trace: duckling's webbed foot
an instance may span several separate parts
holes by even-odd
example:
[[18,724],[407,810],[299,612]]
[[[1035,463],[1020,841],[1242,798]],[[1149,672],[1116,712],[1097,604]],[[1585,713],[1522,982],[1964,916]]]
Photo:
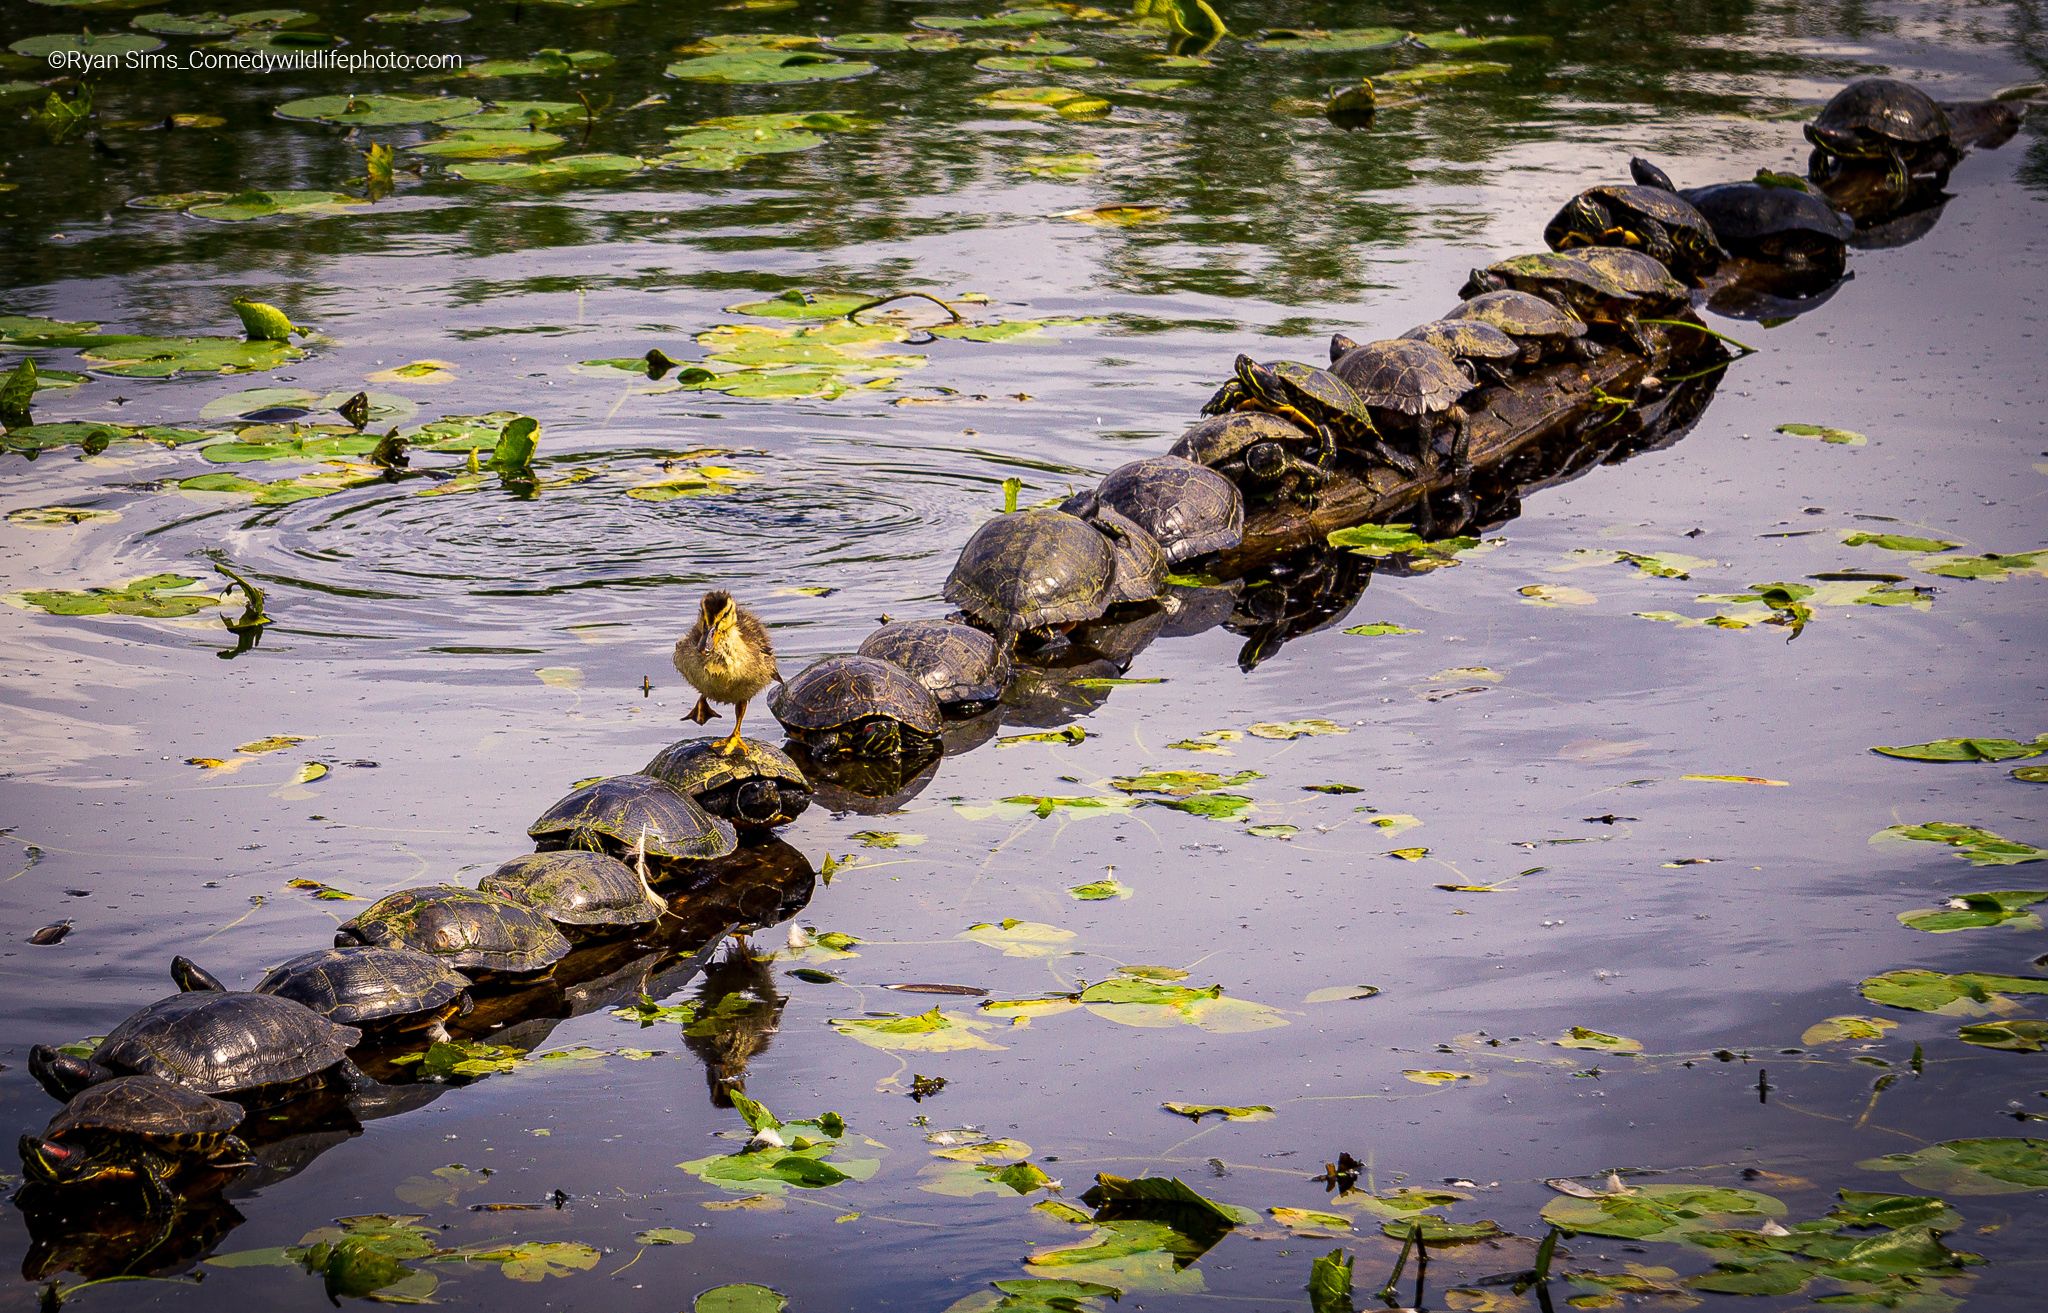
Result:
[[711,707],[706,698],[701,695],[691,711],[685,714],[684,719],[692,721],[700,726],[719,715]]

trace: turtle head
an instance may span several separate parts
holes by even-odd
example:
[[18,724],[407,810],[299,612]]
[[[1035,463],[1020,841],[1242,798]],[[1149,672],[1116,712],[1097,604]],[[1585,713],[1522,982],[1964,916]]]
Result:
[[225,992],[225,985],[210,973],[183,956],[175,956],[171,965],[171,975],[174,982],[182,992]]
[[1582,193],[1568,202],[1561,213],[1558,222],[1565,230],[1560,236],[1558,243],[1560,249],[1600,244],[1612,225],[1607,209],[1589,194]]
[[780,790],[772,779],[753,779],[741,783],[733,794],[733,810],[740,817],[755,824],[765,825],[773,823],[782,812]]
[[868,719],[855,728],[851,737],[851,750],[856,756],[876,758],[895,758],[901,755],[901,726],[894,718],[877,715]]
[[29,1070],[34,1079],[50,1094],[61,1101],[67,1102],[79,1092],[96,1082],[96,1074],[89,1064],[50,1046],[38,1044],[32,1047],[28,1057]]
[[97,1162],[81,1147],[68,1145],[32,1134],[23,1134],[18,1143],[25,1177],[56,1186],[76,1186],[104,1177],[115,1171],[115,1165],[102,1161]]
[[1257,362],[1245,355],[1240,355],[1236,362],[1236,378],[1249,396],[1258,401],[1269,402],[1284,399],[1285,389],[1279,375],[1271,366]]
[[1504,276],[1491,269],[1474,269],[1470,271],[1468,279],[1459,292],[1460,298],[1468,300],[1485,293],[1505,289],[1509,284]]
[[1289,467],[1288,454],[1276,442],[1259,442],[1248,447],[1244,454],[1246,468],[1255,477],[1262,481],[1274,481],[1283,476]]
[[1658,166],[1643,157],[1632,157],[1629,166],[1632,179],[1639,185],[1669,192],[1676,192],[1676,188],[1668,174]]
[[1333,365],[1340,360],[1344,355],[1358,347],[1359,343],[1342,333],[1334,333],[1330,341],[1330,360]]

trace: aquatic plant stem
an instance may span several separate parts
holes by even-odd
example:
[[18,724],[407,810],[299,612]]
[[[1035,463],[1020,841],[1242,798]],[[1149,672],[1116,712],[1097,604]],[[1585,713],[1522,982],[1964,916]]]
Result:
[[1706,335],[1733,346],[1745,354],[1757,354],[1760,349],[1748,345],[1725,334],[1689,320],[1651,319],[1638,319],[1639,323],[1672,328],[1683,327]]
[[857,316],[864,311],[904,299],[925,299],[945,309],[954,324],[964,322],[964,317],[951,305],[938,297],[923,292],[911,291],[895,293],[870,300],[850,309],[844,317],[850,322],[857,322]]

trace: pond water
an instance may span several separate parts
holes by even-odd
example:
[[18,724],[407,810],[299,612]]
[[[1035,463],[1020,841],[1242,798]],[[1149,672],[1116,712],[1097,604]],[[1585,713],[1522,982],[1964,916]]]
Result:
[[[2044,528],[2048,145],[2037,118],[2004,148],[1967,157],[1942,208],[1852,254],[1853,278],[1797,319],[1707,321],[1749,345],[1683,439],[1537,491],[1448,568],[1363,574],[1280,645],[1270,580],[1203,590],[1130,665],[1046,676],[891,806],[819,805],[684,906],[661,942],[591,956],[561,985],[490,1002],[471,1030],[529,1055],[470,1082],[396,1084],[376,1106],[257,1118],[260,1168],[175,1212],[0,1209],[1,1305],[313,1308],[368,1289],[465,1308],[684,1308],[707,1287],[759,1282],[803,1309],[1055,1307],[1045,1277],[1096,1281],[1133,1308],[1302,1307],[1313,1259],[1350,1250],[1362,1305],[1394,1266],[1413,1208],[1506,1232],[1408,1263],[1398,1300],[1451,1309],[1622,1306],[2038,1308],[2048,1244],[2042,1056],[1961,1041],[1959,1027],[2040,1015],[2023,982],[1963,982],[1942,1012],[1894,1007],[1901,970],[2034,977],[2048,945],[2031,913],[1945,935],[1900,923],[1959,894],[2042,885],[2039,866],[1972,865],[1962,847],[1878,833],[1938,821],[2048,844],[2048,796],[2027,760],[1921,763],[1871,747],[2041,734]],[[707,586],[731,588],[772,626],[785,670],[855,646],[880,615],[934,614],[953,555],[1017,477],[1028,505],[1171,443],[1239,354],[1318,359],[1331,329],[1382,337],[1445,310],[1470,267],[1531,246],[1561,200],[1648,154],[1686,185],[1804,166],[1800,123],[1846,79],[1886,70],[1959,100],[2043,77],[2048,45],[2026,4],[1220,5],[1241,36],[1179,47],[1117,6],[1031,26],[960,25],[991,10],[957,3],[478,5],[464,21],[397,25],[348,0],[320,0],[300,27],[370,50],[529,62],[485,73],[102,71],[83,123],[43,109],[44,59],[0,67],[0,312],[156,337],[239,336],[231,297],[254,297],[316,330],[298,356],[251,374],[123,375],[118,348],[33,347],[41,366],[87,376],[36,396],[37,430],[2,453],[0,1123],[31,1130],[56,1109],[26,1073],[28,1046],[97,1036],[169,989],[174,953],[244,983],[395,888],[475,879],[527,847],[524,826],[575,781],[631,770],[690,726],[667,652]],[[1823,1218],[1845,1190],[1943,1197],[1945,1243],[1984,1262],[1863,1254],[1858,1270],[1675,1235]],[[327,406],[368,387],[372,432],[500,411],[541,421],[536,488],[465,467],[465,428],[388,480],[366,458]],[[1090,1224],[1080,1197],[1098,1173],[1178,1178],[1256,1219],[1209,1229]],[[748,1132],[729,1089],[789,1120],[844,1117],[814,1184],[717,1178]],[[693,80],[737,33],[948,35],[793,45],[873,71],[774,83]],[[911,290],[959,300],[974,323],[1041,326],[947,337],[929,304],[858,340],[788,337],[818,303]],[[452,155],[408,151],[464,124],[350,122],[370,93],[447,94],[515,107]],[[1474,1283],[1531,1266],[1532,1243],[1620,1169],[1630,1221],[1564,1241],[1545,1290]],[[0,2],[0,39],[132,31],[133,5]],[[1326,50],[1258,31],[1367,26],[1519,40]],[[1366,74],[1391,104],[1352,133],[1289,104]],[[223,584],[219,562],[262,589],[270,624],[235,633],[243,601],[159,604]],[[348,1272],[309,1273],[302,1249],[369,1215]],[[604,152],[633,170],[511,178],[505,164]],[[755,133],[750,155],[714,117],[789,111],[839,116]],[[107,425],[234,430],[241,448],[139,440]],[[101,606],[78,593],[169,573],[156,604]],[[1754,593],[1769,582],[1814,587],[1796,631]],[[314,48],[262,29],[163,44]],[[656,348],[717,378],[612,367]],[[1067,115],[1018,109],[1027,87],[1068,87]],[[398,148],[391,184],[365,186],[365,150]],[[1270,1110],[1191,1121],[1166,1102]],[[1320,1178],[1344,1153],[1361,1171],[1342,1195]],[[938,1006],[937,1025],[856,1025]],[[1959,1140],[2012,1139],[1962,1168]]]

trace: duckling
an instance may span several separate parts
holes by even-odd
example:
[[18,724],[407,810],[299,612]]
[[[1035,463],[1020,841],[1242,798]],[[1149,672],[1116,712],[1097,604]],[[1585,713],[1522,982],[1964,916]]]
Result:
[[748,703],[772,683],[782,681],[770,637],[759,620],[723,590],[706,593],[702,601],[699,619],[674,648],[674,667],[700,694],[694,709],[684,717],[701,725],[716,715],[709,705],[710,698],[735,705],[735,725],[731,735],[719,742],[720,751],[730,754],[741,750],[741,726]]

